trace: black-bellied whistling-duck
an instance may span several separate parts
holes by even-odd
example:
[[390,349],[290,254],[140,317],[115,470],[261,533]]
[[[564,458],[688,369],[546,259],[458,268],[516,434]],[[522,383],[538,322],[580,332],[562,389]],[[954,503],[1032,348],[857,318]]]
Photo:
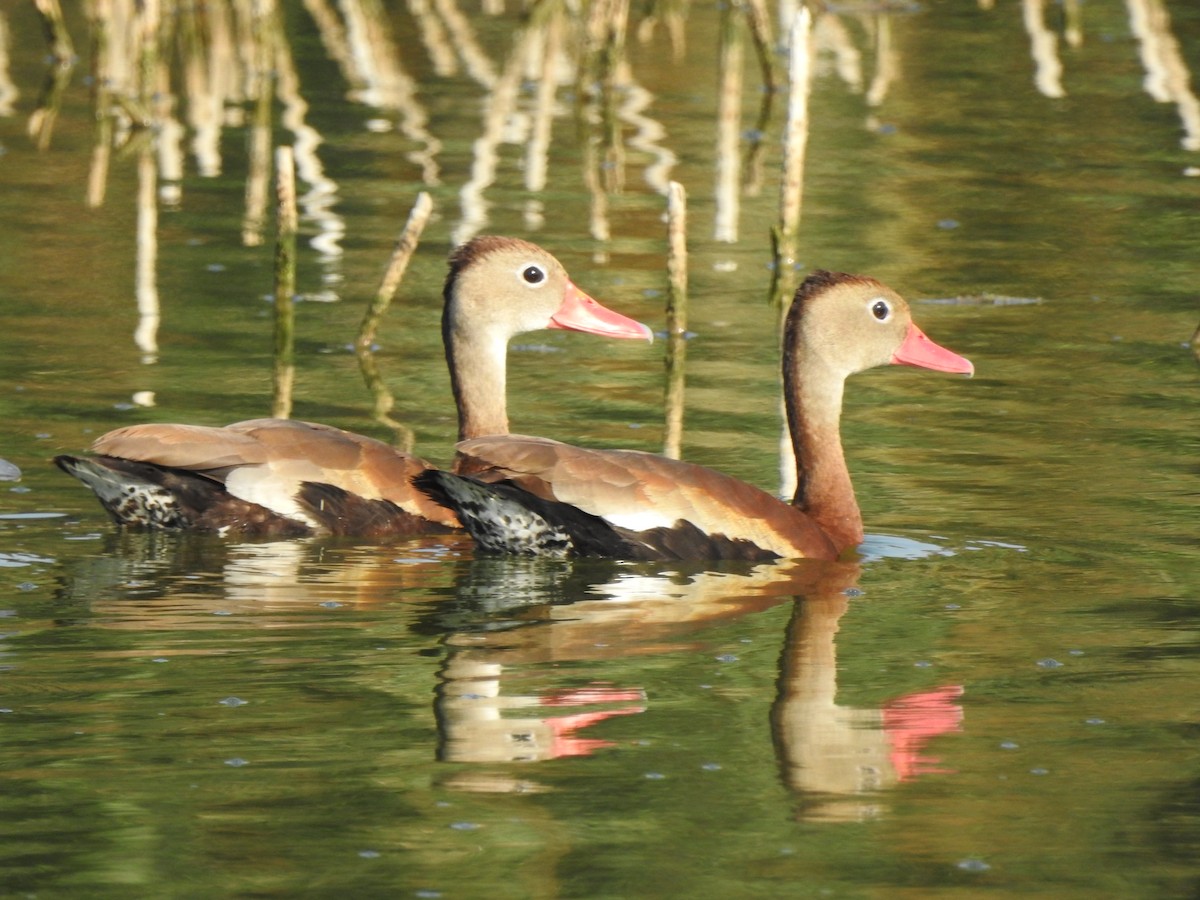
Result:
[[585,555],[636,559],[691,558],[834,558],[863,540],[862,521],[841,446],[839,426],[845,379],[853,373],[889,362],[971,375],[972,363],[930,341],[914,323],[906,300],[880,282],[864,276],[819,271],[808,277],[798,290],[787,316],[783,344],[783,376],[789,424],[798,467],[798,486],[793,503],[784,502],[755,487],[708,468],[638,451],[585,449],[548,440],[514,435],[466,440],[458,445],[457,475],[432,471],[418,475],[415,483],[436,500],[452,507],[481,549],[497,552],[554,556]]
[[[457,527],[456,515],[413,488],[412,479],[429,465],[379,441],[325,425],[282,419],[257,419],[220,427],[173,424],[145,424],[116,429],[96,439],[89,457],[58,456],[57,465],[89,486],[118,524],[157,528],[288,536],[325,533],[370,536],[417,533]],[[599,304],[573,284],[562,265],[544,249],[520,239],[488,236],[473,239],[452,253],[444,289],[443,338],[459,415],[459,440],[507,432],[506,359],[508,341],[516,334],[544,328],[561,328],[620,338],[651,338],[650,329]]]

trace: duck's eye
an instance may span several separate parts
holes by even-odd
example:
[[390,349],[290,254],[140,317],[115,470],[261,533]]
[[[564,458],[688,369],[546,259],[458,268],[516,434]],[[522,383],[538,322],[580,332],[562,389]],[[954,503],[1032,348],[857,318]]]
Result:
[[525,282],[530,285],[537,285],[544,281],[546,277],[546,272],[542,267],[535,264],[531,264],[522,269],[521,276]]
[[876,299],[870,303],[870,312],[879,322],[885,322],[890,318],[892,311],[890,304],[886,301],[882,299]]

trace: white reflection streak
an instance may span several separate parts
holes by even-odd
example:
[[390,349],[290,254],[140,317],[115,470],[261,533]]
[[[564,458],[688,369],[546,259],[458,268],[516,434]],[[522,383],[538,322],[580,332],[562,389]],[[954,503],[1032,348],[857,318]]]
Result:
[[[435,159],[442,146],[427,130],[428,116],[415,99],[416,87],[414,80],[403,70],[395,44],[386,32],[384,20],[366,14],[358,2],[342,4],[347,26],[324,0],[305,0],[305,6],[316,26],[327,55],[336,63],[351,89],[348,95],[352,100],[381,108],[393,108],[401,113],[400,132],[415,143],[424,144],[424,149],[410,153],[406,157],[422,168],[422,183],[435,187],[440,181]],[[426,7],[413,16],[433,20]],[[444,74],[435,62],[435,72]]]
[[159,131],[156,142],[159,156],[160,176],[159,192],[163,203],[171,207],[177,207],[181,201],[184,163],[183,144],[185,129],[174,115],[163,115],[159,121]]
[[434,7],[449,31],[452,45],[456,48],[469,76],[486,88],[493,88],[497,78],[494,67],[490,59],[480,47],[468,20],[455,5],[454,0],[434,0]]
[[867,90],[865,99],[868,106],[875,107],[882,105],[892,82],[897,78],[899,67],[892,39],[891,18],[886,15],[879,15],[877,19],[876,52],[876,71]]
[[330,263],[344,254],[340,242],[346,231],[345,221],[333,209],[337,201],[338,183],[327,176],[317,151],[323,141],[320,133],[304,120],[309,107],[300,93],[298,80],[290,54],[281,47],[276,55],[278,95],[284,107],[281,119],[283,124],[293,135],[293,146],[298,179],[310,188],[297,198],[303,219],[317,224],[319,234],[310,240],[310,244],[321,256],[322,262]]
[[351,84],[359,85],[350,94],[351,99],[375,107],[395,106],[394,97],[404,76],[397,71],[395,51],[383,29],[383,23],[366,14],[361,3],[354,0],[343,0],[341,5],[346,24],[347,61],[352,68]]
[[661,141],[666,137],[666,130],[658,120],[642,114],[655,100],[653,93],[630,81],[623,85],[623,100],[617,112],[618,119],[631,125],[636,130],[626,140],[627,145],[649,155],[654,159],[646,168],[644,174],[645,181],[660,194],[667,195],[671,173],[677,161],[677,155],[662,145]]
[[135,284],[139,320],[134,335],[135,344],[142,352],[142,363],[151,365],[157,361],[157,331],[160,321],[160,307],[156,281],[158,216],[156,199],[157,167],[153,153],[147,149],[139,155],[138,166]]
[[483,102],[485,112],[483,132],[474,142],[471,176],[460,191],[462,220],[453,232],[452,239],[455,245],[467,241],[486,225],[488,205],[483,197],[484,190],[494,182],[498,158],[496,149],[506,138],[515,143],[524,141],[527,135],[514,129],[528,132],[528,119],[520,121],[514,116],[521,73],[525,68],[525,62],[537,35],[536,30],[527,30],[520,35],[502,75],[493,81],[493,88]]
[[734,244],[738,239],[740,208],[738,189],[740,166],[741,102],[743,90],[744,43],[734,9],[723,13],[718,66],[718,105],[716,150],[714,240]]
[[338,16],[324,0],[304,0],[304,6],[315,25],[322,44],[329,58],[338,64],[345,75],[350,71],[348,61],[350,53],[346,40],[345,31]]
[[231,545],[222,578],[226,599],[242,602],[265,602],[273,605],[292,603],[304,597],[300,583],[301,566],[308,551],[308,543],[301,541],[275,541],[258,544],[245,543]]
[[839,78],[855,93],[861,93],[864,79],[862,61],[862,54],[855,45],[841,18],[834,14],[821,14],[816,17],[813,28],[813,39],[816,50],[830,52],[834,58],[834,70]]
[[793,26],[795,19],[801,7],[801,0],[779,0],[778,5],[778,18],[780,25],[781,34],[789,34]]
[[408,0],[408,9],[418,27],[420,39],[428,54],[435,75],[445,78],[455,75],[458,69],[457,59],[447,39],[446,30],[433,12],[427,0]]
[[1200,101],[1191,89],[1191,77],[1171,28],[1170,18],[1160,0],[1126,0],[1132,31],[1139,43],[1141,61],[1147,73],[1142,86],[1153,99],[1161,103],[1174,102],[1178,108],[1185,135],[1181,142],[1183,148],[1192,151],[1200,150]]
[[1035,64],[1035,85],[1038,91],[1048,98],[1060,98],[1067,95],[1061,84],[1062,66],[1057,54],[1057,36],[1045,26],[1043,11],[1043,0],[1023,0],[1023,21],[1030,40],[1032,58]]
[[11,34],[5,11],[0,11],[0,116],[12,116],[14,112],[14,105],[19,96],[19,92],[12,80],[9,70],[10,62],[9,48],[11,43]]
[[560,56],[562,40],[562,15],[556,12],[548,21],[545,27],[543,41],[534,47],[540,50],[540,57],[533,68],[532,74],[537,85],[536,89],[531,134],[525,158],[525,187],[532,192],[540,192],[545,188],[548,168],[548,156],[555,106],[555,97],[559,83],[558,72],[562,63]]
[[208,38],[207,47],[199,47],[186,58],[183,69],[186,95],[188,99],[188,120],[193,132],[191,151],[196,160],[199,174],[203,177],[215,177],[221,174],[222,164],[220,149],[221,130],[224,123],[225,110],[233,108],[244,99],[238,91],[239,73],[242,67],[239,57],[235,52],[228,9],[224,4],[210,4],[205,9],[204,28]]
[[348,80],[363,86],[351,93],[351,99],[379,108],[397,110],[401,115],[400,132],[415,143],[423,144],[425,149],[408,155],[409,159],[422,167],[422,182],[429,186],[436,186],[440,181],[435,159],[442,146],[427,130],[428,115],[416,99],[416,85],[414,79],[403,69],[396,44],[387,32],[385,21],[363,15],[358,3],[346,3],[349,53],[348,58],[354,68]]

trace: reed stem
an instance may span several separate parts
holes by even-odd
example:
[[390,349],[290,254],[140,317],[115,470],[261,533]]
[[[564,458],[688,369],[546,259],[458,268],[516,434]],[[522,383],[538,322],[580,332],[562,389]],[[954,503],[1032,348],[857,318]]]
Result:
[[668,231],[668,285],[666,315],[667,343],[665,359],[666,374],[664,456],[679,459],[681,452],[684,412],[686,343],[687,337],[687,302],[686,192],[680,183],[672,181],[668,187],[667,217]]
[[812,14],[804,7],[797,13],[790,32],[789,81],[789,100],[784,142],[784,161],[780,205],[780,221],[772,232],[774,267],[770,298],[781,316],[786,313],[787,302],[795,287],[796,275],[798,236],[802,205],[805,157],[809,126],[808,101],[811,67],[809,41]]
[[299,227],[296,200],[294,157],[292,147],[279,147],[276,151],[277,230],[274,275],[274,369],[272,415],[278,418],[290,418],[294,380],[294,298],[296,286],[296,235]]
[[42,20],[44,31],[54,59],[61,66],[70,65],[74,59],[74,50],[60,5],[58,0],[35,0],[35,6]]
[[364,315],[355,344],[355,351],[364,380],[373,397],[372,417],[394,430],[398,447],[411,452],[414,440],[413,430],[389,416],[395,401],[382,376],[373,352],[375,337],[380,323],[389,308],[433,209],[432,199],[428,193],[422,191],[418,195],[404,227],[395,245],[379,287]]

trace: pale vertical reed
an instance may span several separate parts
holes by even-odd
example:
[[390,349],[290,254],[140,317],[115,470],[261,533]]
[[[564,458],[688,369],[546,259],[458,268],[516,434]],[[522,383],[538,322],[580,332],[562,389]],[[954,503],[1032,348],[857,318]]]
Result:
[[666,351],[665,430],[663,455],[676,459],[680,458],[683,432],[687,327],[688,280],[687,275],[688,259],[686,237],[687,215],[685,190],[681,184],[671,181],[668,188],[667,214],[668,234],[668,283],[666,317],[667,345]]

